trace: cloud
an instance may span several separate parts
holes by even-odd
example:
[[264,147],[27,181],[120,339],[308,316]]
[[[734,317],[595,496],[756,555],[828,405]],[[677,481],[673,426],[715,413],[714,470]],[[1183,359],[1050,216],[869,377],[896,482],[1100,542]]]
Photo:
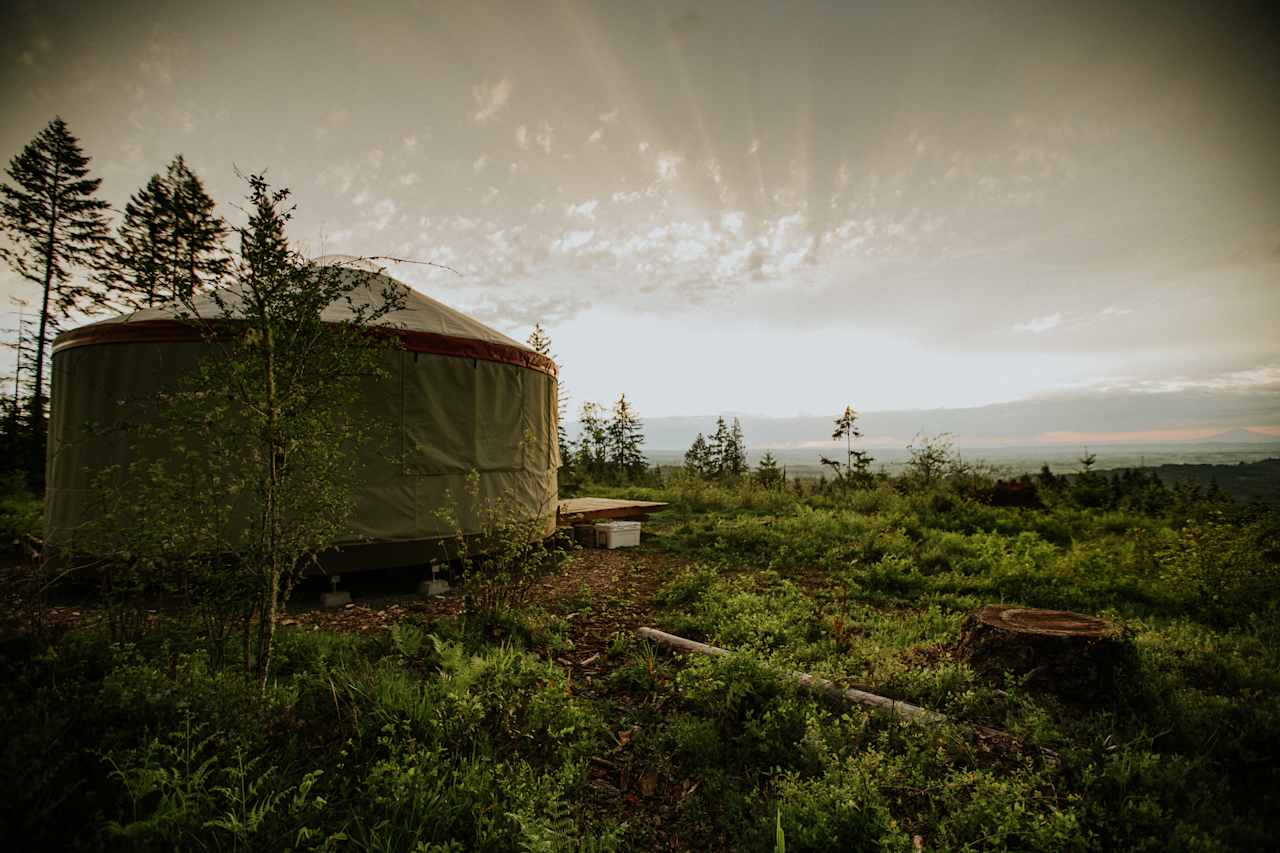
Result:
[[523,150],[528,150],[530,143],[530,135],[527,127],[522,123],[515,132],[515,139],[519,148]]
[[1108,392],[1124,391],[1151,394],[1160,394],[1180,392],[1233,392],[1280,391],[1280,362],[1247,369],[1223,372],[1204,376],[1175,375],[1149,379],[1127,377],[1095,380],[1085,386],[1088,390]]
[[628,191],[618,191],[613,193],[610,198],[613,203],[618,204],[630,204],[652,196],[656,195],[656,189],[653,185],[644,190]]
[[335,163],[319,173],[316,178],[317,185],[324,187],[333,187],[337,196],[344,196],[351,189],[357,179],[362,177],[363,168],[358,164],[346,163]]
[[173,61],[178,52],[177,47],[160,39],[154,35],[146,41],[144,57],[139,61],[138,67],[143,76],[148,82],[166,85],[171,85],[173,81]]
[[672,257],[675,262],[683,264],[699,260],[705,257],[708,253],[708,246],[700,240],[692,239],[685,239],[677,242],[672,249]]
[[685,160],[679,153],[668,151],[663,151],[658,157],[656,166],[659,180],[664,181],[674,180],[678,176],[680,167]]
[[603,123],[607,125],[611,125],[617,122],[620,114],[619,108],[615,107],[611,111],[599,114],[598,119]]
[[469,307],[469,313],[484,322],[510,329],[517,327],[527,328],[536,322],[546,326],[556,326],[588,310],[592,303],[588,300],[567,293],[549,297],[535,293],[523,293],[517,296],[506,298],[488,294],[483,302]]
[[598,143],[601,141],[603,133],[603,128],[597,128],[594,132],[590,134],[586,141],[587,145]]
[[1013,324],[1012,329],[1016,332],[1039,334],[1046,332],[1060,326],[1064,318],[1061,313],[1054,313],[1040,317],[1037,317],[1025,322]]
[[392,199],[384,198],[375,205],[374,210],[374,219],[369,223],[374,231],[383,231],[389,226],[398,210],[398,206]]
[[716,267],[716,274],[719,278],[728,279],[740,276],[747,272],[749,262],[756,251],[756,247],[751,244],[745,244],[723,254],[719,257]]
[[489,156],[482,154],[473,161],[472,165],[473,173],[475,174],[479,174],[485,170],[489,162]]
[[505,107],[512,92],[512,84],[509,78],[505,76],[493,84],[487,81],[472,86],[472,95],[477,109],[473,114],[473,119],[477,122],[483,124],[493,120]]
[[555,133],[553,128],[548,121],[544,120],[540,123],[537,133],[535,135],[535,141],[539,148],[541,148],[545,154],[550,154],[555,140]]
[[591,229],[575,229],[564,233],[561,237],[553,242],[550,247],[553,252],[567,253],[587,245],[595,235],[595,231]]
[[567,215],[571,217],[579,217],[590,220],[595,219],[595,212],[599,205],[599,201],[594,199],[574,205],[569,205],[567,209]]
[[402,145],[405,151],[412,154],[417,148],[419,143],[419,138],[415,135],[406,136],[402,141]]
[[418,173],[414,172],[410,172],[405,174],[401,174],[397,180],[400,185],[407,187],[420,183],[421,179]]

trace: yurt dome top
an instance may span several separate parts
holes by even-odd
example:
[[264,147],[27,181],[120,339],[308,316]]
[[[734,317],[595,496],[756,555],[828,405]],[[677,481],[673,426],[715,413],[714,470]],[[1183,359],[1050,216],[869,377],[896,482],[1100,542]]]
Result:
[[[403,306],[379,319],[378,325],[397,330],[407,350],[517,364],[556,376],[555,362],[526,346],[455,309],[421,293],[381,271],[321,259],[320,266],[340,268],[340,274],[360,278],[345,299],[336,301],[321,312],[323,322],[340,323],[350,320],[357,308],[380,301],[387,289],[401,293]],[[199,341],[201,337],[200,329],[184,316],[186,312],[174,303],[113,316],[60,334],[54,342],[54,353],[76,346],[119,343]],[[209,295],[195,300],[194,311],[203,320],[216,320],[229,314]],[[233,321],[241,297],[234,290],[223,290],[220,296]]]

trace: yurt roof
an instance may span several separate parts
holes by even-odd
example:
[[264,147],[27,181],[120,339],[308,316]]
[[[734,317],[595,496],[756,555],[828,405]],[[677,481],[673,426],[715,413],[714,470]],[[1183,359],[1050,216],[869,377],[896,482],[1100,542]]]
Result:
[[[378,325],[398,329],[408,348],[415,351],[471,357],[521,364],[556,375],[554,364],[525,345],[381,272],[343,264],[325,264],[326,267],[341,266],[340,275],[361,278],[345,299],[336,301],[323,311],[321,317],[324,322],[340,323],[351,319],[358,307],[377,304],[388,287],[403,296],[403,306],[379,319]],[[55,341],[55,352],[74,346],[147,340],[158,342],[192,340],[195,329],[181,317],[185,313],[175,305],[164,305],[110,317],[63,333]],[[196,300],[193,306],[196,314],[205,319],[215,319],[227,315],[213,298],[207,296]],[[229,290],[220,294],[233,320],[240,295]]]

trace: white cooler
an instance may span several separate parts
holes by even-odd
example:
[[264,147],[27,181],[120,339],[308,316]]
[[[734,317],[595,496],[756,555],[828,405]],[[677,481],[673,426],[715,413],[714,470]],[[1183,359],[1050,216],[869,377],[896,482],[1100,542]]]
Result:
[[640,540],[641,522],[635,521],[611,521],[595,523],[596,547],[610,549],[639,546]]

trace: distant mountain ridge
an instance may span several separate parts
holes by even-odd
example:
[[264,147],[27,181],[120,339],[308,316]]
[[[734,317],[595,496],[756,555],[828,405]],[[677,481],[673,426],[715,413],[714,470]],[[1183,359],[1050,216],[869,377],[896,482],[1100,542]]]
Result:
[[[1240,444],[1280,444],[1280,437],[1254,431],[1248,427],[1280,426],[1280,391],[1243,392],[1199,391],[1164,393],[1115,392],[1068,395],[967,408],[860,412],[858,424],[865,438],[859,444],[871,448],[901,448],[917,434],[951,433],[958,447],[995,447],[1039,444],[1081,445],[1072,434],[1116,434],[1197,429],[1222,429],[1220,434],[1188,443]],[[812,448],[815,453],[830,445],[834,411],[830,416],[740,417],[749,448]],[[699,431],[706,435],[714,431],[717,415],[644,418],[641,410],[647,451],[686,450]],[[574,420],[567,425],[571,439],[576,437],[580,426]],[[1179,443],[1156,439],[1150,443]]]
[[1205,443],[1224,444],[1263,444],[1280,442],[1280,436],[1272,435],[1248,429],[1234,429],[1200,440]]

